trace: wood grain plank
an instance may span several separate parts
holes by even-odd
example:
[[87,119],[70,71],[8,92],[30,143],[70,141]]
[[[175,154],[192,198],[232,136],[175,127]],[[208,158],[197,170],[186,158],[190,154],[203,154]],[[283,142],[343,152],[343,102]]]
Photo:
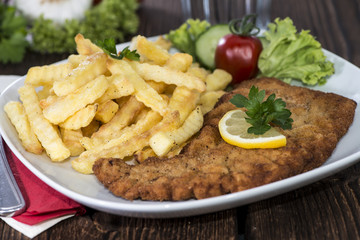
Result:
[[[237,229],[237,213],[235,209],[223,211],[212,214],[208,214],[199,216],[182,218],[162,219],[151,219],[133,218],[118,216],[102,212],[95,211],[90,209],[86,215],[71,218],[59,223],[47,231],[34,238],[34,240],[57,239],[67,239],[71,240],[80,239],[94,240],[103,239],[125,239],[129,240],[156,239],[176,239],[180,240],[185,239],[236,239],[238,234]],[[1,221],[0,224],[0,229],[2,233],[1,239],[28,239],[20,234]]]
[[[250,205],[248,210],[246,236],[250,239],[282,239],[360,239],[359,225],[360,211],[360,195],[359,178],[348,177],[344,174],[354,171],[352,167],[346,171],[308,186],[292,192],[257,203]],[[359,168],[358,164],[355,168]]]

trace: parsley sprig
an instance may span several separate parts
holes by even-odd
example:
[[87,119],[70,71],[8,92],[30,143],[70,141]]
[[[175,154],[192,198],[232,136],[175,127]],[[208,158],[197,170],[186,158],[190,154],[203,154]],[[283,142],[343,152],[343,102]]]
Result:
[[259,91],[258,87],[252,86],[250,90],[247,99],[244,95],[238,94],[234,95],[230,101],[231,103],[240,108],[244,107],[248,110],[244,111],[247,115],[246,121],[252,125],[248,130],[248,133],[252,133],[256,135],[261,135],[270,130],[271,124],[278,126],[283,129],[291,129],[293,120],[290,116],[291,116],[291,112],[286,108],[286,103],[280,98],[274,99],[276,98],[275,94],[271,94],[264,102],[265,94],[265,90]]
[[98,46],[107,54],[113,58],[116,59],[120,60],[124,58],[124,57],[130,60],[139,61],[140,57],[140,55],[135,51],[137,50],[130,51],[129,47],[125,47],[120,53],[119,56],[116,49],[116,44],[114,39],[110,38],[111,39],[106,39],[103,41],[98,40],[95,42],[97,46]]

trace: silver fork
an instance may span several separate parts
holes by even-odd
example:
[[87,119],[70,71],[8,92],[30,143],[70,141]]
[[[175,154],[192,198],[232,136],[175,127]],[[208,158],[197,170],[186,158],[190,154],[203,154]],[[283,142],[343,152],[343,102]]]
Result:
[[11,217],[19,214],[23,212],[25,208],[25,202],[20,190],[15,180],[8,163],[5,153],[1,136],[0,137],[0,195],[0,216],[5,217]]

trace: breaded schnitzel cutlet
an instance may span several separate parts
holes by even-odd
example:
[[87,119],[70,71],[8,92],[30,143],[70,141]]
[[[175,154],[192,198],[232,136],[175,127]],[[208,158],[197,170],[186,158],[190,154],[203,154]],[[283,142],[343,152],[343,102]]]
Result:
[[[120,159],[98,159],[93,168],[95,175],[114,195],[127,199],[158,200],[184,200],[193,198],[201,199],[240,191],[273,182],[305,172],[322,165],[331,155],[341,137],[346,133],[353,120],[357,102],[335,94],[311,90],[306,88],[291,86],[279,80],[267,78],[243,81],[234,91],[223,96],[212,111],[205,115],[204,125],[197,136],[186,145],[180,154],[171,158],[165,158],[151,157],[139,165],[131,166]],[[247,96],[251,85],[257,86],[260,90],[265,89],[267,96],[274,92],[277,98],[282,98],[287,104],[287,108],[292,112],[293,126],[291,130],[280,130],[287,138],[287,146],[276,149],[245,149],[227,144],[220,136],[218,128],[218,122],[226,112],[236,108],[229,101],[233,94],[238,93]]]

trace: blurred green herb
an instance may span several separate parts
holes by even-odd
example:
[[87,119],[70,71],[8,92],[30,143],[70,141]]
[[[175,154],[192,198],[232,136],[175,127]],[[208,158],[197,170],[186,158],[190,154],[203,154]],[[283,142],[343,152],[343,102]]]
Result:
[[0,2],[0,62],[5,63],[16,63],[21,62],[24,56],[28,43],[26,40],[26,20],[21,16],[16,16],[16,10],[14,7],[8,6]]
[[246,121],[253,126],[248,129],[248,133],[252,133],[256,135],[260,135],[271,129],[271,123],[284,129],[291,129],[292,125],[293,119],[290,118],[291,114],[289,110],[285,108],[286,104],[281,98],[275,99],[275,94],[271,94],[265,101],[263,101],[265,97],[265,90],[259,91],[258,87],[252,86],[250,90],[247,99],[244,95],[238,94],[234,95],[230,102],[236,106],[240,108],[245,107],[247,116]]
[[95,42],[104,52],[110,56],[115,59],[119,59],[120,60],[124,58],[124,57],[130,60],[138,61],[140,60],[140,56],[136,51],[136,50],[131,51],[130,52],[129,47],[125,47],[120,53],[119,56],[117,53],[115,40],[112,38],[108,39],[103,40],[105,41],[98,40]]
[[132,34],[136,32],[139,24],[139,20],[135,10],[138,8],[138,0],[102,0],[99,4],[85,12],[85,17],[83,21],[73,20],[68,20],[62,25],[58,25],[51,20],[45,19],[42,16],[34,21],[33,26],[30,30],[33,36],[33,41],[32,46],[34,50],[44,53],[70,53],[75,52],[76,46],[74,38],[77,33],[81,33],[87,38],[94,42],[100,39],[113,38],[119,42],[124,41],[127,34]]

